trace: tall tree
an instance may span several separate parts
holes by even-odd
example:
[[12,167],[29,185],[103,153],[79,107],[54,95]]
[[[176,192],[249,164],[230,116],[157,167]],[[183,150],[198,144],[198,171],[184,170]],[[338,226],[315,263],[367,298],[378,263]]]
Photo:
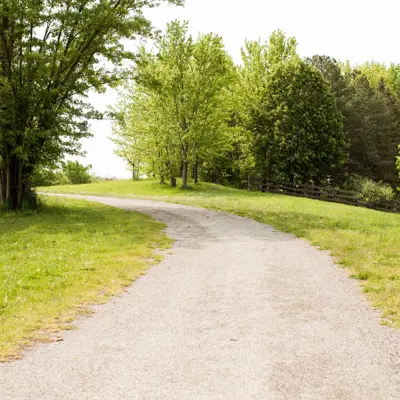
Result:
[[253,110],[251,118],[251,126],[255,136],[254,147],[256,162],[256,170],[266,177],[287,179],[293,182],[319,182],[330,176],[345,159],[347,145],[343,131],[342,116],[338,109],[329,84],[318,70],[297,58],[285,63],[278,63],[272,68],[268,78],[266,94],[261,107]]
[[[225,137],[227,130],[223,99],[225,90],[233,76],[233,62],[224,49],[222,39],[215,34],[200,35],[196,41],[188,34],[188,24],[175,21],[168,25],[165,36],[160,36],[156,42],[156,54],[147,52],[143,48],[138,61],[137,82],[133,90],[142,95],[142,110],[144,110],[147,127],[153,125],[150,143],[156,144],[150,150],[153,159],[158,158],[162,165],[169,166],[168,172],[171,178],[176,178],[176,164],[178,159],[182,173],[182,188],[188,188],[189,167],[193,165],[195,181],[197,181],[198,167],[205,161],[211,162],[219,153],[226,143]],[[148,104],[143,109],[143,103]]]
[[[29,187],[29,179],[35,167],[60,159],[66,153],[74,154],[79,150],[78,140],[89,135],[87,119],[98,115],[86,100],[88,89],[103,90],[105,85],[115,83],[120,77],[124,60],[133,59],[134,55],[125,50],[122,40],[151,35],[151,24],[143,16],[143,8],[157,5],[151,0],[2,0],[0,6],[0,203],[12,209],[19,208]],[[181,4],[182,0],[162,0],[170,3]]]
[[282,31],[278,30],[271,34],[270,38],[264,43],[260,41],[247,41],[242,49],[242,61],[243,65],[238,68],[238,77],[234,93],[234,101],[231,101],[231,105],[232,115],[231,122],[236,128],[233,144],[234,154],[232,154],[233,161],[233,165],[236,171],[235,175],[241,176],[242,180],[247,179],[247,176],[255,172],[256,161],[255,154],[255,149],[259,150],[260,142],[255,145],[256,140],[253,121],[254,113],[261,108],[268,90],[267,87],[271,70],[274,66],[291,61],[298,58],[297,49],[297,40],[293,37],[287,37]]
[[318,68],[330,83],[338,106],[344,117],[344,129],[350,144],[348,161],[344,166],[341,173],[335,174],[335,180],[341,184],[349,174],[356,174],[371,178],[377,181],[381,180],[395,186],[399,183],[394,161],[397,151],[397,146],[400,141],[400,130],[399,99],[395,96],[387,79],[387,71],[385,66],[377,63],[368,63],[363,66],[363,70],[366,74],[357,69],[352,68],[349,64],[344,71],[338,62],[331,58],[323,56],[315,56],[307,61]]

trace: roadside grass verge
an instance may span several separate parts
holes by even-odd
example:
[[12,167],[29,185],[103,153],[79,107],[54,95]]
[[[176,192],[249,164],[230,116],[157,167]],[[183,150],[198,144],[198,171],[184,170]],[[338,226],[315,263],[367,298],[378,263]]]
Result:
[[347,268],[351,276],[359,280],[370,299],[382,312],[382,322],[400,328],[400,215],[387,213],[356,207],[273,194],[254,193],[203,183],[190,190],[185,191],[160,184],[153,180],[138,182],[126,181],[103,182],[89,185],[40,188],[42,192],[73,193],[151,199],[197,206],[224,211],[251,218],[270,225],[282,231],[292,233],[302,238],[308,239],[312,244],[330,252],[337,262]]
[[48,198],[44,206],[38,212],[12,213],[0,213],[0,361],[18,358],[23,348],[37,341],[51,340],[52,334],[60,330],[73,328],[71,323],[78,315],[90,312],[87,305],[104,302],[111,296],[117,294],[139,276],[161,256],[156,254],[156,249],[169,247],[171,241],[162,232],[164,225],[153,220],[148,216],[88,202],[57,198]]

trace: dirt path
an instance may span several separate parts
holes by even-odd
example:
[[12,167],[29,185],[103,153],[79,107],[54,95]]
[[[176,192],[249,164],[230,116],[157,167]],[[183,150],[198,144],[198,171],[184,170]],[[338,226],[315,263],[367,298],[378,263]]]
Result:
[[191,207],[138,200],[93,198],[106,204],[127,209],[143,211],[168,224],[168,234],[177,240],[171,255],[134,284],[124,295],[97,309],[96,315],[80,322],[80,329],[64,333],[64,342],[43,345],[27,353],[22,361],[0,365],[0,400],[90,399],[131,400],[264,399],[383,399],[400,399],[400,332],[379,325],[379,315],[371,309],[356,282],[348,278],[345,271],[334,265],[328,256],[293,236],[280,233],[265,225],[239,217]]

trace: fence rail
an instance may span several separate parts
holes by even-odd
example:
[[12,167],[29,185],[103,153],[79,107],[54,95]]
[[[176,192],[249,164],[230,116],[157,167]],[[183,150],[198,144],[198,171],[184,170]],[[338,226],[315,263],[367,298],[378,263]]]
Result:
[[325,201],[357,206],[362,206],[382,211],[393,212],[400,212],[399,206],[394,203],[390,203],[380,206],[369,206],[364,204],[360,198],[359,193],[325,186],[319,186],[308,184],[297,184],[289,182],[266,179],[264,179],[257,177],[249,177],[248,184],[248,190],[282,194],[299,197],[303,197]]

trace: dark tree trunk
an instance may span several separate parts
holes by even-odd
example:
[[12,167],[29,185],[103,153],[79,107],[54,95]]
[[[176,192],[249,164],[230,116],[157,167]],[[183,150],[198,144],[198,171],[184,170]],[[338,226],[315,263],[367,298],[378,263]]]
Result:
[[170,180],[171,181],[171,185],[172,187],[176,187],[177,185],[177,178],[175,177],[171,177]]
[[8,209],[13,210],[17,210],[21,208],[23,197],[23,172],[22,161],[15,155],[13,155],[5,166],[6,172],[6,190],[5,203]]
[[32,166],[25,166],[23,169],[23,174],[22,191],[22,195],[25,196],[29,194],[32,190],[32,176],[34,169]]
[[184,164],[185,163],[181,162],[180,169],[180,176],[178,177],[182,178],[183,176],[183,172]]
[[160,184],[165,184],[165,180],[164,176],[161,176],[160,179]]
[[198,184],[199,179],[198,178],[198,164],[197,162],[194,164],[193,171],[194,184]]
[[6,202],[7,182],[7,177],[6,170],[5,166],[1,166],[3,167],[0,167],[0,206],[4,206]]
[[187,189],[188,187],[188,162],[186,161],[187,162],[183,162],[182,171],[182,187],[183,189]]
[[16,156],[13,156],[0,167],[0,206],[5,207],[6,209],[15,211],[21,209],[24,199],[30,194],[32,187],[31,177],[33,172],[33,166],[24,166],[23,160]]

